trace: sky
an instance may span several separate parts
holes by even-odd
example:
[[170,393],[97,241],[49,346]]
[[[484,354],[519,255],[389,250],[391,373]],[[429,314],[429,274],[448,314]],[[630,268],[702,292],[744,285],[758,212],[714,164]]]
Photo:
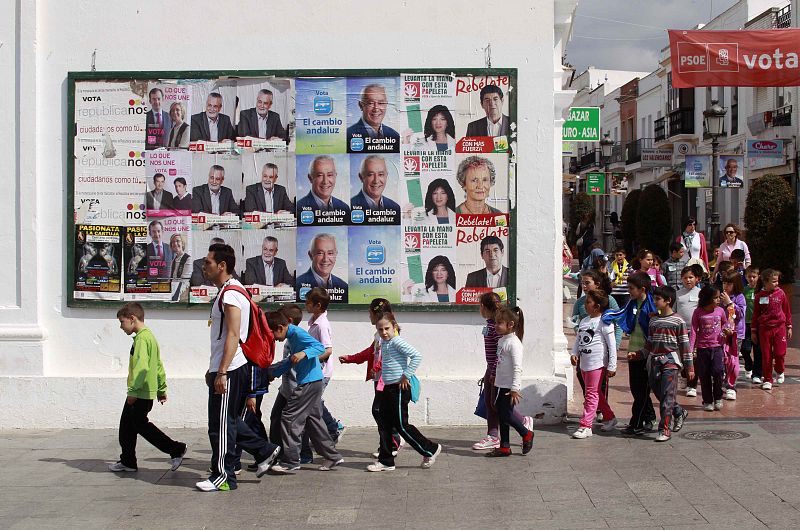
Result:
[[657,68],[660,50],[669,44],[665,29],[689,29],[700,23],[704,23],[735,4],[737,0],[579,0],[573,27],[573,36],[566,49],[566,61],[573,65],[579,74],[589,66],[605,69],[651,72]]

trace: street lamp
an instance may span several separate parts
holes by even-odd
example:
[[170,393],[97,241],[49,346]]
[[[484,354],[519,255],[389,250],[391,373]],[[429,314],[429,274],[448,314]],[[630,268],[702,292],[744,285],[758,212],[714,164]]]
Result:
[[603,247],[606,253],[614,251],[610,247],[611,238],[612,234],[610,222],[609,171],[609,165],[612,154],[612,150],[614,143],[609,137],[609,133],[605,133],[603,138],[600,141],[601,153],[605,169],[605,192],[603,196],[604,207],[603,210]]
[[707,228],[708,233],[707,238],[713,246],[716,243],[719,233],[719,228],[720,224],[718,206],[719,172],[719,145],[718,138],[724,134],[724,121],[726,113],[726,109],[719,105],[718,100],[711,100],[712,106],[703,112],[705,128],[707,132],[712,138],[712,184],[711,207],[711,218]]

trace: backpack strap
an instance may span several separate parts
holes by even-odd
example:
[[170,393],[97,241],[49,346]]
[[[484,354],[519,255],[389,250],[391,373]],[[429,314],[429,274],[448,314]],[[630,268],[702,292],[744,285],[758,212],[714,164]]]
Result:
[[225,291],[230,290],[242,294],[249,300],[251,300],[251,296],[249,292],[245,289],[237,285],[225,285],[219,292],[217,296],[218,304],[218,308],[220,312],[223,317],[220,321],[220,327],[219,331],[218,340],[222,338],[222,329],[224,322],[224,312],[223,295]]

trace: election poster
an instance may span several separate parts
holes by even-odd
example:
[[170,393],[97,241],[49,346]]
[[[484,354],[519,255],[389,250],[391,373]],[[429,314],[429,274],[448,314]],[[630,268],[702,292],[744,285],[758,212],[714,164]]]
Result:
[[271,228],[259,230],[241,230],[241,239],[244,251],[244,267],[238,268],[243,271],[242,282],[249,291],[256,302],[292,302],[296,300],[295,285],[296,257],[296,230],[292,228]]
[[73,289],[75,299],[94,299],[121,300],[121,274],[122,250],[121,227],[117,226],[85,225],[77,225],[75,235],[75,267]]
[[399,226],[381,226],[377,227],[361,226],[351,226],[348,230],[349,304],[369,304],[371,300],[378,297],[385,298],[394,304],[400,301],[400,271],[397,265],[400,260],[400,248],[398,244],[401,230]]
[[371,78],[367,77],[352,77],[347,79],[347,153],[398,153],[400,149],[400,135],[398,131],[401,126],[397,93],[398,78],[394,77]]
[[711,156],[707,155],[685,155],[685,175],[684,179],[686,188],[690,188],[711,187]]
[[226,230],[217,229],[204,231],[192,231],[191,245],[192,251],[189,299],[190,303],[209,303],[217,294],[218,288],[204,277],[202,270],[204,260],[209,252],[209,247],[214,244],[227,244],[233,248],[236,261],[236,269],[233,276],[238,280],[242,281],[242,272],[245,262],[242,252],[241,237],[241,230]]
[[259,229],[269,227],[292,227],[296,225],[296,212],[295,208],[296,192],[296,172],[294,155],[283,151],[264,151],[255,153],[246,152],[241,155],[244,187],[244,199],[242,229]]
[[192,216],[192,200],[191,191],[193,187],[192,168],[192,153],[185,151],[176,151],[158,150],[145,152],[146,166],[145,170],[147,191],[145,197],[145,205],[148,219],[152,218],[172,216]]
[[122,159],[124,155],[132,151],[137,152],[145,150],[145,116],[149,104],[147,100],[147,81],[88,81],[75,85],[75,138],[74,148],[76,155],[80,153],[93,153],[105,159]]
[[445,303],[452,304],[457,302],[457,286],[458,276],[456,270],[456,250],[452,248],[427,248],[415,253],[406,252],[405,258],[400,264],[401,288],[401,299],[403,303],[424,304],[431,303],[436,304]]
[[400,211],[398,189],[404,174],[402,168],[400,154],[350,154],[350,188],[351,192],[350,203],[351,211],[350,222],[354,225],[398,225],[400,221]]
[[444,74],[402,74],[401,79],[401,91],[402,106],[401,129],[402,151],[436,151],[451,154],[455,148],[455,77]]
[[294,79],[281,78],[266,78],[264,79],[241,79],[237,81],[236,89],[239,106],[236,122],[237,135],[236,144],[237,149],[256,151],[267,149],[285,150],[289,146],[294,149],[295,110]]
[[743,175],[744,173],[744,155],[719,155],[719,167],[720,171],[719,178],[719,188],[734,189],[742,188],[744,181]]
[[148,87],[147,99],[148,103],[145,121],[145,149],[149,151],[162,148],[181,149],[188,149],[190,137],[191,104],[191,86],[183,84],[184,85],[157,83],[150,83]]
[[350,189],[349,181],[350,163],[350,157],[345,154],[334,154],[330,155],[296,155],[296,186],[297,198],[296,209],[298,226],[323,225],[344,225],[349,223],[351,210],[349,205]]
[[456,301],[461,304],[477,304],[482,293],[493,291],[499,294],[502,300],[507,299],[507,291],[509,279],[508,254],[509,219],[507,214],[485,214],[479,215],[461,214],[456,217],[456,254],[458,266],[456,272],[458,291]]
[[211,154],[195,152],[192,159],[192,177],[195,185],[192,189],[192,226],[193,230],[235,229],[240,228],[240,201],[243,195],[242,166],[241,156],[234,153],[221,153]]
[[199,82],[191,84],[193,105],[199,112],[191,115],[190,124],[190,139],[189,150],[198,152],[217,153],[231,152],[235,145],[236,133],[233,117],[236,110],[237,94],[236,81],[228,80],[223,81],[213,81]]
[[147,254],[149,226],[126,226],[124,230],[123,248],[124,254],[124,300],[146,300],[151,291],[150,287],[149,266]]
[[487,153],[508,151],[510,139],[513,134],[509,112],[509,101],[508,92],[512,89],[509,76],[461,76],[456,79],[456,153]]
[[509,179],[509,168],[508,159],[505,154],[496,154],[488,153],[479,155],[470,155],[460,154],[456,155],[456,180],[461,189],[456,192],[457,199],[456,214],[462,214],[479,215],[505,213],[509,211],[508,183]]
[[[149,299],[172,300],[175,289],[179,289],[184,276],[189,276],[187,263],[190,258],[187,254],[190,243],[190,217],[167,217],[152,219],[148,225],[148,233],[146,250],[150,291]],[[173,290],[173,279],[176,285]],[[180,297],[179,291],[176,298]]]
[[113,225],[117,226],[142,225],[146,224],[146,210],[144,201],[146,186],[144,151],[131,151],[112,158],[106,158],[93,151],[94,146],[86,145],[90,152],[76,154],[74,169],[74,192],[75,222],[80,224]]
[[332,303],[348,303],[348,228],[344,226],[319,226],[309,227],[299,226],[297,230],[296,251],[297,263],[296,290],[299,301],[304,301],[309,289],[316,287],[326,288]]
[[298,78],[295,83],[296,97],[296,153],[303,154],[346,153],[347,87],[347,80],[343,78]]

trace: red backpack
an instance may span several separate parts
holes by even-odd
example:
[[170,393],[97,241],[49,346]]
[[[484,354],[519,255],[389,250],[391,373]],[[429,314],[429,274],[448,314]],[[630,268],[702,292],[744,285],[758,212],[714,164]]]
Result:
[[[220,290],[217,297],[220,311],[224,317],[223,300],[223,295],[226,290],[237,292],[246,296],[250,304],[250,313],[249,326],[246,340],[239,342],[246,358],[260,368],[265,368],[273,363],[275,351],[275,340],[271,329],[269,328],[265,313],[261,309],[253,300],[249,292],[238,285],[227,285]],[[222,334],[222,322],[220,326],[219,339]]]

